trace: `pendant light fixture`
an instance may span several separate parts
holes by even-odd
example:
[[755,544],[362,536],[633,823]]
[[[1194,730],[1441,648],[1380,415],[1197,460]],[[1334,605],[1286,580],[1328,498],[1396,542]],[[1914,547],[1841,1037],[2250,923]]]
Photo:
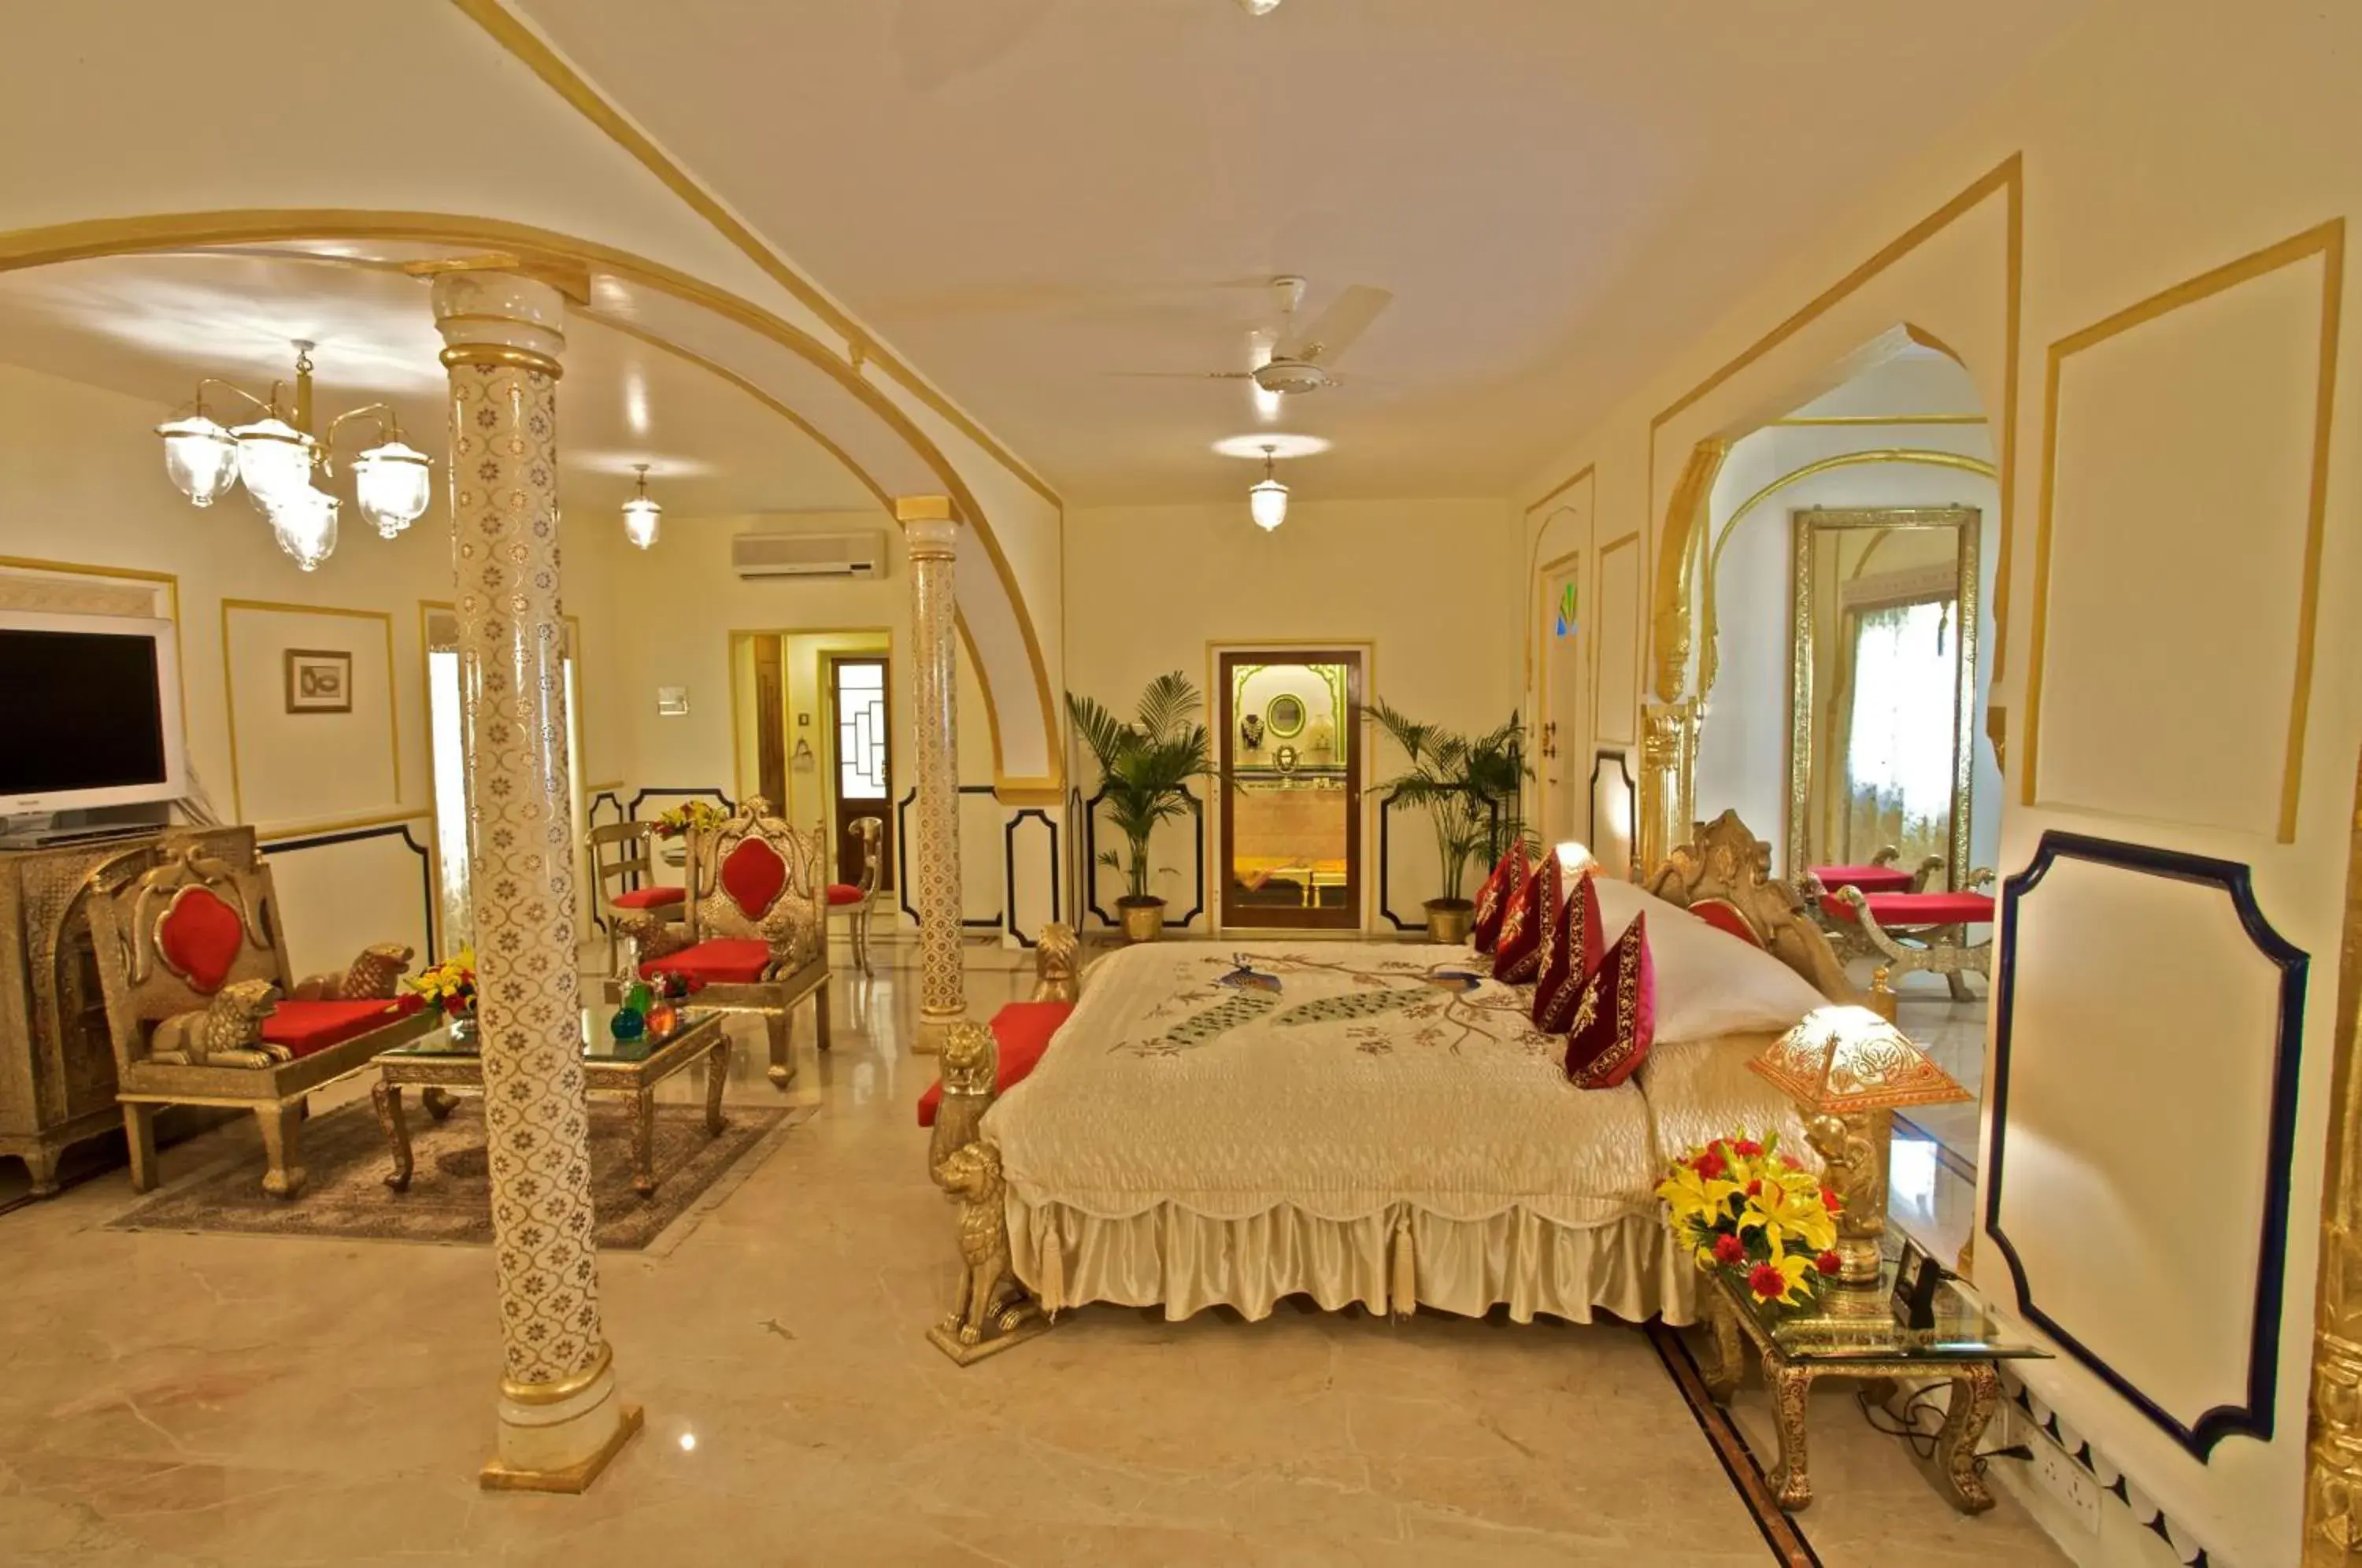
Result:
[[[374,420],[378,440],[351,461],[357,503],[383,537],[392,539],[425,512],[431,499],[431,458],[403,443],[394,409],[382,402],[348,411],[330,421],[324,438],[313,436],[312,342],[295,339],[296,374],[292,408],[282,414],[281,401],[285,382],[274,382],[268,401],[215,377],[200,380],[193,412],[156,427],[164,440],[168,478],[193,504],[204,508],[242,481],[253,504],[267,518],[281,547],[306,571],[314,569],[335,549],[339,500],[317,485],[315,475],[334,478],[336,433],[348,419]],[[251,404],[261,416],[226,430],[208,414],[204,400],[207,388],[219,388]]]
[[1266,445],[1262,447],[1264,457],[1265,477],[1250,489],[1249,495],[1251,514],[1255,525],[1267,533],[1279,527],[1286,518],[1289,495],[1288,487],[1272,476],[1276,446]]
[[640,463],[634,466],[638,477],[636,495],[623,506],[624,529],[629,542],[645,551],[657,542],[662,507],[646,496],[646,474],[650,464]]

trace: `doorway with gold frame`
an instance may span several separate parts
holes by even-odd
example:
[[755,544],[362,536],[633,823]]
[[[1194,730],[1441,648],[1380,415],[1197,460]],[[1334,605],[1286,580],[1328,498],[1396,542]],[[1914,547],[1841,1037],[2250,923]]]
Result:
[[1219,877],[1222,927],[1359,931],[1363,922],[1361,717],[1363,696],[1363,654],[1354,648],[1222,650],[1216,664],[1217,757],[1222,799]]

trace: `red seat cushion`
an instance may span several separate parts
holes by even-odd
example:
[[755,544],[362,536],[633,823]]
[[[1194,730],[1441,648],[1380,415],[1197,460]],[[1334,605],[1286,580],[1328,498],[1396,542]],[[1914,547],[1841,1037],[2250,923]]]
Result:
[[1575,1026],[1567,1037],[1564,1065],[1569,1080],[1586,1089],[1612,1088],[1628,1078],[1645,1058],[1652,1042],[1654,1016],[1653,967],[1646,937],[1646,912],[1636,915],[1585,987]]
[[774,955],[768,944],[757,939],[735,938],[711,938],[685,949],[645,961],[638,967],[643,979],[660,972],[679,974],[707,984],[741,984],[760,982]]
[[1882,892],[1908,892],[1912,888],[1913,875],[1894,866],[1870,866],[1835,865],[1812,867],[1811,872],[1827,889],[1833,891],[1840,887],[1853,886],[1866,894]]
[[722,864],[719,876],[723,889],[749,921],[759,921],[769,910],[787,882],[788,867],[780,855],[762,839],[750,837],[741,841]]
[[[1017,1001],[1004,1005],[989,1022],[997,1043],[997,1088],[1006,1090],[1028,1076],[1046,1050],[1055,1032],[1074,1010],[1075,1004],[1062,1001]],[[935,1121],[943,1092],[940,1080],[930,1087],[918,1102],[918,1125],[931,1128]]]
[[674,906],[685,901],[686,891],[684,888],[672,886],[649,886],[614,895],[609,902],[617,909],[640,910]]
[[861,889],[855,885],[833,882],[827,885],[826,892],[829,905],[838,907],[857,904],[863,901],[864,896]]
[[[1971,891],[1867,894],[1864,901],[1882,927],[1904,928],[1958,924],[1992,923],[1994,917],[1994,900],[1990,895]],[[1823,908],[1838,918],[1852,920],[1852,909],[1842,900],[1832,898],[1823,900]]]
[[1721,899],[1699,900],[1688,906],[1690,912],[1717,929],[1740,939],[1760,949],[1763,945],[1745,916],[1735,904]]
[[398,998],[337,1000],[281,1000],[263,1021],[259,1035],[264,1043],[286,1048],[297,1060],[372,1032],[418,1011],[425,1004],[425,997],[414,991]]
[[234,966],[245,940],[240,917],[231,906],[205,887],[193,885],[177,891],[156,929],[157,950],[163,962],[202,996],[218,991]]

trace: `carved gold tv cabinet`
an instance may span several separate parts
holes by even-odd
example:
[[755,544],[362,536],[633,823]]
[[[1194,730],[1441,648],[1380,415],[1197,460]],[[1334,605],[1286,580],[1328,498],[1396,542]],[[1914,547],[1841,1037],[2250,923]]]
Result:
[[116,1070],[96,971],[83,892],[88,873],[108,859],[130,852],[201,842],[228,859],[250,863],[257,848],[251,827],[182,828],[24,849],[0,848],[0,1154],[23,1160],[37,1197],[56,1192],[59,1155],[73,1143],[120,1127]]

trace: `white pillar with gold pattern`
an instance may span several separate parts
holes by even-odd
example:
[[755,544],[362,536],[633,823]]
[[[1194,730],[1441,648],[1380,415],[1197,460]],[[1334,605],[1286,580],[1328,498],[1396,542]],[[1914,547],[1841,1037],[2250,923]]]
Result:
[[912,580],[915,657],[913,679],[917,766],[915,904],[921,922],[922,1016],[914,1050],[939,1055],[949,1030],[966,1017],[961,948],[963,898],[958,841],[959,808],[955,722],[955,611],[954,574],[960,521],[948,497],[910,496],[897,498],[896,515],[904,531]]
[[481,1473],[485,1486],[580,1492],[640,1426],[641,1411],[621,1401],[600,1314],[580,1040],[574,866],[560,602],[555,393],[564,346],[562,294],[549,285],[511,271],[459,271],[436,277],[432,298],[451,391],[451,502],[465,768],[470,816],[469,866],[498,1294],[504,1349],[496,1454]]

